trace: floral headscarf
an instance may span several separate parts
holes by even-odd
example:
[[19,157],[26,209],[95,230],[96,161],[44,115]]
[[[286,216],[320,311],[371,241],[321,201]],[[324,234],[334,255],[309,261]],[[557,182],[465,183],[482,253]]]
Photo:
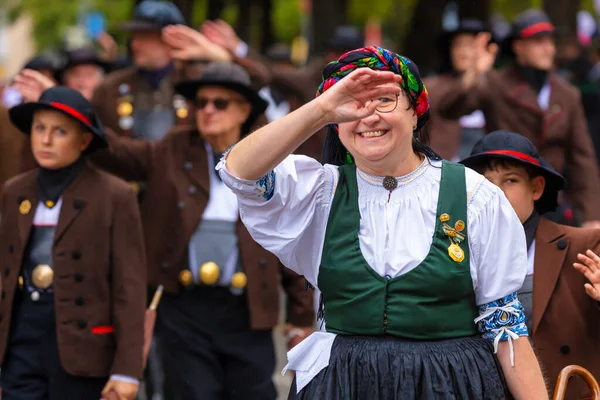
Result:
[[418,118],[417,129],[420,129],[427,120],[429,107],[428,93],[421,79],[417,65],[409,59],[405,57],[380,47],[372,46],[351,51],[343,55],[336,61],[329,63],[323,70],[322,82],[317,91],[317,96],[325,92],[340,80],[358,68],[369,68],[374,70],[387,71],[393,72],[401,76],[400,84],[404,92],[408,94],[409,98],[415,109]]

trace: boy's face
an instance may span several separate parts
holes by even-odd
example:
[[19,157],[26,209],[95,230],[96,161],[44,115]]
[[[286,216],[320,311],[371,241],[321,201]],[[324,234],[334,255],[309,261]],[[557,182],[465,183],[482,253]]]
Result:
[[544,177],[540,176],[530,179],[526,169],[522,167],[501,164],[497,164],[490,168],[485,169],[484,175],[488,180],[497,186],[503,191],[522,223],[526,221],[532,213],[534,209],[534,203],[542,196],[545,185]]
[[31,130],[31,145],[33,154],[38,164],[42,167],[53,170],[59,169],[70,165],[78,159],[83,151],[87,148],[92,140],[92,134],[84,131],[83,127],[76,121],[60,112],[51,110],[40,110],[35,112],[33,119]]

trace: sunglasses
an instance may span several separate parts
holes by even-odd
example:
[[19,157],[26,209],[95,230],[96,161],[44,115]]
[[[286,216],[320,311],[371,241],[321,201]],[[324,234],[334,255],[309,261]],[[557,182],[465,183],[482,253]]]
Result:
[[195,99],[195,105],[197,109],[201,110],[205,108],[210,103],[212,103],[216,110],[220,110],[221,111],[227,109],[231,102],[242,102],[244,101],[235,99],[217,98],[212,99],[201,97]]

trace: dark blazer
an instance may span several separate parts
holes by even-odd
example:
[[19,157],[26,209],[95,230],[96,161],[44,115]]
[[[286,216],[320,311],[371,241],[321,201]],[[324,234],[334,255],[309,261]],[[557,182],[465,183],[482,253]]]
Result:
[[[110,149],[94,155],[94,162],[99,166],[128,180],[142,180],[147,182],[145,200],[140,204],[145,236],[148,265],[149,284],[153,287],[163,284],[166,292],[177,294],[181,289],[178,276],[186,261],[189,241],[201,220],[210,195],[209,165],[205,146],[197,131],[189,128],[174,128],[163,140],[156,142],[120,137],[110,133]],[[271,329],[278,323],[280,298],[279,285],[281,281],[288,296],[288,319],[292,324],[300,326],[313,326],[314,315],[311,294],[304,291],[304,278],[282,267],[277,258],[254,241],[242,223],[238,220],[237,231],[244,272],[248,278],[247,291],[251,320],[251,327],[256,330]]]
[[447,160],[451,160],[458,155],[463,129],[458,119],[446,119],[440,113],[439,108],[440,100],[452,87],[460,78],[452,74],[447,73],[426,78],[423,80],[429,94],[430,104],[430,116],[426,130],[429,135],[430,145],[435,152],[443,158]]
[[539,107],[536,92],[525,80],[519,69],[514,66],[509,66],[497,71],[490,71],[474,89],[465,90],[458,79],[438,102],[437,107],[444,118],[455,119],[479,109],[483,111],[486,121],[486,130],[490,132],[501,129],[521,134],[533,142],[539,150],[541,156],[557,170],[565,174],[569,183],[567,193],[570,199],[583,213],[585,221],[600,220],[600,208],[597,203],[600,193],[600,176],[592,142],[585,119],[579,90],[554,73],[550,73],[549,80],[551,92],[548,110],[543,110]]
[[[117,374],[142,378],[142,350],[144,334],[144,317],[146,302],[146,265],[140,216],[134,193],[128,184],[117,178],[86,165],[72,183],[65,189],[53,246],[55,312],[58,347],[61,364],[66,371],[74,376],[101,377]],[[15,177],[6,183],[2,196],[0,227],[0,271],[3,281],[0,308],[0,364],[4,359],[10,331],[13,302],[18,290],[18,278],[38,201],[36,186],[37,169]],[[115,333],[93,334],[92,329],[99,326],[112,326]],[[18,209],[23,200],[29,200],[32,206],[30,211],[23,215]]]
[[[535,240],[535,249],[533,295],[532,337],[535,351],[549,384],[549,389],[554,390],[559,371],[567,365],[576,364],[588,369],[598,380],[600,376],[600,306],[586,294],[584,287],[587,279],[573,267],[573,263],[578,262],[577,257],[578,252],[584,254],[589,249],[598,254],[600,250],[600,230],[576,228],[560,225],[542,218],[538,227]],[[573,379],[569,382],[567,399],[576,399],[584,397],[589,392],[582,380]]]
[[[121,85],[127,85],[131,94],[136,98],[135,102],[142,101],[144,102],[151,101],[156,104],[160,104],[166,108],[173,107],[174,86],[177,75],[175,71],[173,72],[162,81],[160,87],[157,91],[153,91],[147,82],[139,75],[135,65],[121,70],[118,70],[108,75],[102,84],[97,88],[91,101],[96,112],[103,124],[121,136],[131,136],[131,130],[124,130],[119,125],[120,116],[116,113],[122,97],[120,90]],[[187,118],[181,119],[174,116],[176,125],[187,125],[191,123],[191,113],[189,113]],[[173,114],[175,114],[175,109],[173,108]],[[152,96],[156,97],[151,100]]]
[[18,174],[21,170],[20,164],[21,160],[20,155],[25,147],[30,145],[27,136],[21,132],[10,122],[8,110],[7,108],[0,106],[0,187],[8,180]]

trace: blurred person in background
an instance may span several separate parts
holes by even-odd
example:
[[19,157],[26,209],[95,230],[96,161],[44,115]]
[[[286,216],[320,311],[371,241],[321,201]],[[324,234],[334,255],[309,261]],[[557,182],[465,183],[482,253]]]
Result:
[[[249,74],[239,64],[218,62],[208,65],[199,76],[176,85],[176,91],[195,104],[195,126],[173,128],[164,139],[154,142],[111,135],[109,150],[95,159],[96,164],[126,179],[147,181],[147,191],[141,209],[146,236],[149,282],[151,288],[163,284],[165,291],[157,316],[156,332],[164,361],[166,377],[178,400],[218,400],[222,399],[275,400],[277,395],[272,380],[275,364],[272,330],[278,323],[281,285],[288,296],[287,317],[290,324],[288,345],[292,347],[313,331],[314,311],[310,294],[305,291],[304,278],[283,268],[277,258],[257,244],[240,221],[236,196],[224,185],[214,168],[222,153],[249,133],[267,105],[252,86]],[[201,35],[187,27],[170,27],[174,29]]]
[[[9,109],[23,102],[36,101],[39,97],[39,93],[30,87],[17,77],[7,86],[3,89],[3,105],[0,105],[0,188],[9,179],[23,171],[29,169],[31,161],[24,166],[22,156],[23,152],[28,149],[28,139],[26,135],[21,134],[17,128],[12,124],[9,118]],[[36,56],[27,62],[23,67],[24,73],[38,76],[40,80],[44,80],[50,83],[54,83],[54,74],[56,66],[51,58],[43,56]]]
[[164,27],[176,24],[186,24],[180,10],[172,3],[155,0],[143,0],[135,9],[133,20],[124,24],[122,28],[131,32],[130,48],[133,65],[109,74],[104,81],[97,89],[93,97],[92,102],[100,118],[105,125],[121,136],[140,137],[152,140],[161,139],[170,128],[180,122],[187,123],[188,111],[184,100],[175,96],[173,86],[176,79],[176,72],[170,48],[161,38],[161,32]]
[[490,32],[484,25],[482,21],[476,20],[463,20],[455,30],[445,32],[439,37],[437,42],[440,59],[440,66],[438,75],[424,79],[431,99],[430,120],[429,127],[430,145],[442,158],[453,161],[461,159],[468,155],[475,142],[485,134],[485,119],[481,110],[477,110],[456,120],[445,119],[439,115],[438,104],[439,100],[462,76],[472,65],[475,57],[475,48],[474,44],[476,35],[483,32]]
[[[441,116],[448,118],[458,118],[480,108],[484,113],[487,132],[501,129],[520,133],[532,141],[539,150],[541,156],[566,177],[569,184],[568,201],[574,204],[578,213],[569,223],[583,222],[586,227],[600,227],[600,209],[596,200],[600,195],[600,178],[596,158],[584,114],[580,92],[553,71],[556,48],[554,41],[554,27],[545,13],[532,9],[519,14],[513,22],[511,35],[503,43],[504,51],[511,56],[513,62],[497,71],[491,70],[496,58],[496,49],[487,46],[492,36],[485,33],[479,34],[476,40],[476,57],[470,69],[437,101]],[[572,214],[566,208],[551,219],[562,222]]]
[[109,71],[110,65],[104,61],[100,59],[95,49],[91,47],[83,47],[81,48],[65,51],[65,59],[63,65],[55,72],[55,77],[59,84],[66,86],[81,93],[86,99],[91,100],[96,89],[102,83],[106,73]]

